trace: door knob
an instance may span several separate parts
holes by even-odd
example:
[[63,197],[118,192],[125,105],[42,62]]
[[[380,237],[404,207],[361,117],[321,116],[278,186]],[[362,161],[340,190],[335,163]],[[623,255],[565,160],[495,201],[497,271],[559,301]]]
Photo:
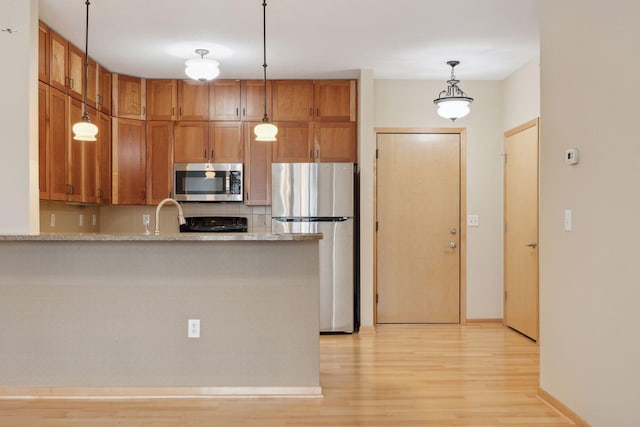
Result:
[[537,243],[535,242],[531,242],[525,245],[528,247],[536,248],[537,247]]
[[455,235],[457,231],[455,227],[453,227],[449,229],[450,234]]
[[451,248],[455,248],[456,246],[456,242],[454,241],[450,241],[449,246]]

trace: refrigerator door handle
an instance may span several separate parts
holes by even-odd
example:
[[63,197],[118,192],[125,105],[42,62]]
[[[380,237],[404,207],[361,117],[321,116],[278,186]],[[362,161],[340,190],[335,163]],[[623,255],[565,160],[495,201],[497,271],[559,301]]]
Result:
[[283,222],[344,222],[353,219],[350,217],[273,217],[272,219],[276,221]]

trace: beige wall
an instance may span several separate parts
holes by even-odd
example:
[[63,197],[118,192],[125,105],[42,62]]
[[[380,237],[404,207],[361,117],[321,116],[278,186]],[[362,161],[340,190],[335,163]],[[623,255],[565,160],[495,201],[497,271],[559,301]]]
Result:
[[[418,127],[439,128],[461,127],[467,129],[467,213],[480,215],[480,227],[467,229],[467,318],[502,318],[502,312],[502,166],[500,154],[502,150],[502,83],[494,81],[465,81],[463,73],[458,76],[462,79],[461,87],[471,96],[475,98],[470,115],[454,124],[437,116],[435,107],[432,101],[445,86],[446,70],[443,68],[443,81],[375,80],[373,91],[374,118],[373,127]],[[373,216],[373,202],[370,198],[373,184],[373,154],[375,147],[375,138],[367,136],[373,134],[373,129],[361,128],[361,157],[361,170],[362,180],[361,215],[363,219],[362,255],[361,260],[363,273],[361,285],[364,293],[372,287],[372,280],[366,275],[373,270],[372,258],[367,259],[365,255],[373,252],[371,241],[365,234],[371,235],[372,228],[367,228],[365,221],[371,224]],[[372,300],[361,298],[364,325],[365,314],[373,312]]]
[[[640,70],[640,56],[638,52],[640,4],[637,0],[566,0],[541,2],[542,33],[541,54],[541,218],[540,255],[541,317],[541,387],[571,408],[594,426],[632,427],[640,425],[638,406],[640,399],[640,346],[638,327],[638,303],[640,299],[640,280],[638,276],[640,229],[637,220],[640,209],[638,186],[640,175],[640,145],[634,126],[639,111],[640,88],[634,81]],[[571,147],[580,149],[580,163],[574,167],[563,164],[564,150]],[[573,210],[573,232],[563,231],[564,209]]]
[[504,89],[503,94],[503,127],[505,131],[512,129],[522,124],[540,116],[540,61],[539,57],[535,57],[504,80],[503,85]]
[[2,78],[0,78],[0,91],[3,100],[0,104],[0,188],[1,199],[0,233],[37,233],[39,221],[38,214],[38,164],[37,99],[38,7],[38,0],[7,2],[3,12],[3,25],[11,24],[17,32],[10,34],[6,32],[0,33],[0,50],[3,56]]

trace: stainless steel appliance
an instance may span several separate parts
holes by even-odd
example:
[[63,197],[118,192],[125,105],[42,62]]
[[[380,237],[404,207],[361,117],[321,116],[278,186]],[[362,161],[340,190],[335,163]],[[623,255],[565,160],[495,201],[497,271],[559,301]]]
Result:
[[323,238],[320,242],[320,332],[353,332],[355,327],[354,304],[354,165],[350,163],[273,163],[272,168],[272,232],[276,234],[287,233],[323,233]]
[[247,232],[247,217],[217,216],[198,216],[196,217],[185,217],[186,223],[181,225],[180,226],[180,232],[202,233],[217,232],[223,233],[240,232]]
[[243,180],[242,175],[243,167],[242,163],[174,163],[174,198],[179,201],[213,202],[226,201],[243,201]]

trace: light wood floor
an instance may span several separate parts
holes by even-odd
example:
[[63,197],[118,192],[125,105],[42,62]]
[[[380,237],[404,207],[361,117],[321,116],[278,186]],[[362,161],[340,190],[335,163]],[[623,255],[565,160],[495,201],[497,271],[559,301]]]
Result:
[[499,325],[443,326],[394,326],[380,326],[375,335],[330,335],[321,337],[321,381],[325,398],[307,399],[296,398],[160,400],[125,401],[47,400],[0,401],[0,427],[42,427],[183,426],[418,426],[565,426],[573,425],[536,397],[538,382],[538,346],[527,339]]

